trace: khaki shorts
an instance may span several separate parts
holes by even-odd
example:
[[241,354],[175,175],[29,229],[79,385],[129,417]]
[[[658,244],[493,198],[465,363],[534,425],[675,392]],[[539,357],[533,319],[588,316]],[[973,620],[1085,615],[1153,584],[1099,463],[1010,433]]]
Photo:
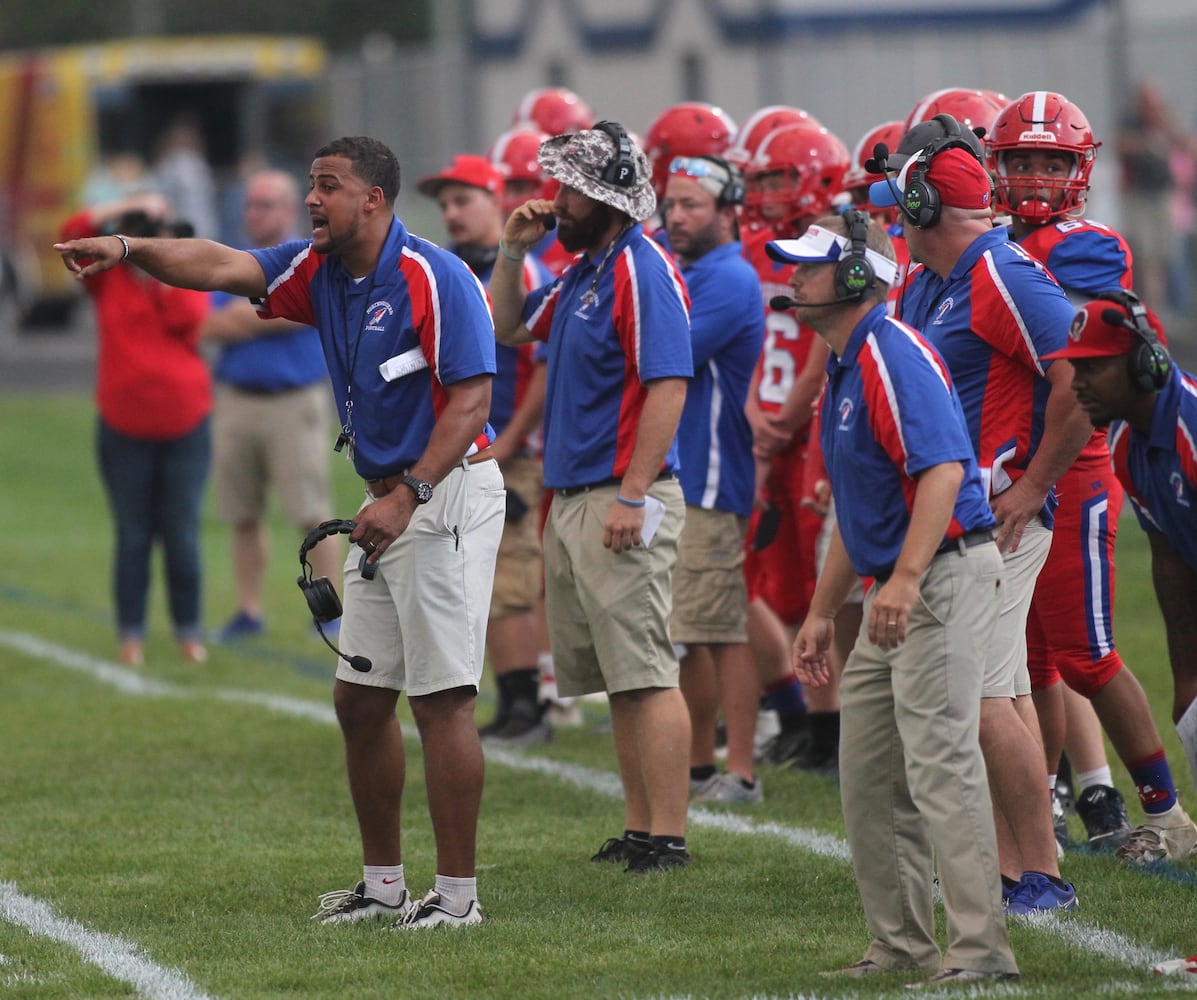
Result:
[[344,571],[344,607],[339,644],[346,656],[362,655],[373,661],[370,672],[358,672],[339,660],[336,677],[347,682],[408,692],[413,697],[465,686],[477,688],[483,670],[487,621],[496,559],[503,527],[505,492],[497,462],[492,460],[465,467],[455,467],[434,489],[432,501],[417,508],[406,530],[381,556],[375,580],[365,580],[358,571],[362,549],[352,545]]
[[305,531],[332,516],[330,458],[333,418],[329,387],[323,382],[306,387],[268,395],[245,392],[227,384],[217,384],[212,419],[213,460],[212,467],[215,506],[219,517],[234,525],[263,519],[268,506],[268,489],[273,486],[285,520]]
[[1004,552],[1005,577],[1002,589],[1002,601],[990,654],[987,658],[982,697],[1015,697],[1031,693],[1027,654],[1026,624],[1038,574],[1046,561],[1051,544],[1052,534],[1037,515],[1025,528],[1017,552]]
[[[507,493],[508,518],[505,522],[495,573],[494,589],[490,607],[490,616],[492,620],[532,611],[543,591],[543,559],[539,533],[539,511],[543,488],[541,463],[535,458],[516,457],[505,463],[502,470]],[[523,512],[516,520],[510,519],[518,510]]]
[[686,518],[673,577],[673,610],[671,620],[671,635],[675,642],[691,644],[728,643],[747,643],[746,623],[748,599],[743,567],[748,518],[734,513],[686,505]]
[[617,492],[617,486],[602,487],[570,497],[554,496],[544,534],[546,611],[559,695],[569,697],[600,691],[611,693],[678,686],[679,664],[667,629],[671,610],[671,580],[685,518],[685,504],[680,484],[672,480],[655,483],[648,493],[666,504],[666,513],[649,548],[641,546],[616,554],[602,545],[603,523]]

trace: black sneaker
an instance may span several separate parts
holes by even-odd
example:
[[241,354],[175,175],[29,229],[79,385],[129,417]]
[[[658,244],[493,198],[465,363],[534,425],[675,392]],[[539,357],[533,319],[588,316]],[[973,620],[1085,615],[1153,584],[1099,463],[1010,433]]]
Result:
[[590,860],[594,862],[613,863],[630,863],[651,851],[651,845],[649,841],[634,840],[624,837],[615,837],[607,839],[597,853],[592,856]]
[[805,728],[788,730],[783,729],[772,739],[768,742],[761,753],[760,762],[771,766],[782,767],[806,751],[810,742],[810,732]]
[[320,907],[311,919],[321,923],[349,923],[382,917],[394,920],[404,918],[415,904],[406,888],[398,904],[390,905],[365,895],[365,883],[361,880],[354,889],[326,892],[320,896]]
[[1082,818],[1091,847],[1115,849],[1125,844],[1132,831],[1124,799],[1118,790],[1110,786],[1094,785],[1085,789],[1076,800],[1076,813]]
[[645,874],[656,872],[667,871],[689,865],[693,859],[685,849],[676,849],[665,847],[654,847],[629,862],[624,871],[635,874]]

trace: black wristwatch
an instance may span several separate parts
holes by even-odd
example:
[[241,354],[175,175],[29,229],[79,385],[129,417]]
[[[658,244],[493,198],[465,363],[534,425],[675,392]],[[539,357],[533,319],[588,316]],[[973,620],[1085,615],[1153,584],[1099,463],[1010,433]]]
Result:
[[431,484],[426,481],[422,480],[410,475],[404,475],[402,482],[412,490],[417,504],[426,504],[432,499],[433,493],[433,488]]

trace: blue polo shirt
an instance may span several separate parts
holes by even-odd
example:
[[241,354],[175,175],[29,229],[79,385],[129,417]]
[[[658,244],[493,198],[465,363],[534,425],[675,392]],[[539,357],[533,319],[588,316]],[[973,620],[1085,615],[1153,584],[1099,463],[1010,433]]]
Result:
[[[214,377],[219,381],[242,389],[271,392],[302,388],[327,380],[328,372],[318,331],[308,326],[288,333],[270,333],[247,340],[222,345],[214,367]],[[220,309],[238,298],[223,292],[214,292],[211,297],[213,309]]]
[[[529,293],[522,316],[532,336],[547,342],[547,375],[543,463],[546,488],[574,488],[624,476],[635,446],[648,381],[668,377],[691,378],[693,370],[686,286],[673,260],[636,224],[617,240],[611,254],[582,255],[551,283]],[[676,435],[663,462],[662,471],[676,471],[679,463]]]
[[876,576],[891,573],[907,535],[919,472],[947,462],[960,462],[965,472],[945,539],[953,539],[971,531],[995,527],[959,403],[944,361],[916,331],[888,316],[884,302],[869,312],[852,332],[841,358],[832,353],[828,363],[828,381],[821,405],[820,439],[836,506],[837,523],[849,558],[859,576]]
[[1120,420],[1110,423],[1109,442],[1115,471],[1133,505],[1141,527],[1149,533],[1162,533],[1185,562],[1197,572],[1197,378],[1174,367],[1154,406],[1150,434],[1142,434]]
[[[409,233],[398,218],[393,219],[375,271],[356,281],[337,258],[313,252],[310,241],[294,241],[271,248],[251,251],[262,267],[268,286],[267,298],[258,308],[263,316],[283,316],[318,328],[341,421],[352,428],[355,470],[365,479],[379,479],[411,466],[424,454],[434,425],[448,399],[443,387],[468,378],[496,372],[494,330],[485,289],[457,255]],[[480,449],[494,439],[489,423],[473,444]]]
[[743,258],[740,242],[731,242],[709,252],[682,270],[691,299],[690,323],[694,370],[679,425],[680,480],[687,505],[727,511],[746,516],[752,514],[755,472],[752,454],[752,432],[744,412],[749,386],[762,346],[765,321],[760,309],[760,285],[754,270]]

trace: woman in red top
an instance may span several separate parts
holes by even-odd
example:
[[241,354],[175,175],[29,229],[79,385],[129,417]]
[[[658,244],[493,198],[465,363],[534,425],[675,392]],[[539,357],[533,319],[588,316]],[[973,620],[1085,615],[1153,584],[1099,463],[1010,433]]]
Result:
[[[94,302],[99,337],[97,385],[99,463],[115,524],[114,588],[122,663],[142,664],[151,555],[156,539],[164,549],[171,619],[183,658],[193,661],[205,660],[201,628],[200,511],[209,461],[211,390],[209,371],[198,350],[200,326],[209,307],[206,294],[162,285],[131,266],[120,266],[87,278],[84,285]],[[63,240],[109,233],[179,235],[165,221],[169,207],[160,195],[142,194],[80,212],[62,225]]]

